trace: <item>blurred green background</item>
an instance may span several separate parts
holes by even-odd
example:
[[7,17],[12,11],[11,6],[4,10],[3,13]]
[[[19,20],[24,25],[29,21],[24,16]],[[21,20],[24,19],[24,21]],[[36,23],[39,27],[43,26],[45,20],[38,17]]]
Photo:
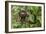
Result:
[[[41,27],[41,21],[42,23],[41,15],[42,17],[41,12],[41,6],[28,6],[16,5],[12,5],[11,8],[11,17],[12,15],[11,19],[11,23],[12,21],[11,26],[13,28],[32,28],[37,27]],[[26,17],[26,21],[28,21],[23,23],[19,20],[21,19],[19,15],[19,11],[20,13],[22,8],[23,9],[29,14],[29,17]]]

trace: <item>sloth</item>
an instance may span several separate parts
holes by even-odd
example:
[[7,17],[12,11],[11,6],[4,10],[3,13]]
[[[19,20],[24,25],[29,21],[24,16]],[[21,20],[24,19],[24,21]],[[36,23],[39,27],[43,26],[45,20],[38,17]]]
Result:
[[23,11],[19,12],[19,17],[20,15],[21,19],[22,22],[26,20],[24,19],[28,16],[29,16],[25,10],[21,10]]

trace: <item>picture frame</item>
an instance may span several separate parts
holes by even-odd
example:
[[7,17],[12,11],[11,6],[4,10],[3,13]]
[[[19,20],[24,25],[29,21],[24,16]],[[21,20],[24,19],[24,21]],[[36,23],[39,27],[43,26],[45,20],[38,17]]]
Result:
[[[5,1],[5,31],[6,33],[19,33],[19,32],[35,32],[35,31],[45,31],[45,3],[40,3],[40,2]],[[37,15],[38,15],[38,17],[41,24],[39,25],[37,24],[37,22],[36,22],[36,27],[34,22],[32,22],[32,24],[27,27],[26,25],[24,26],[24,25],[22,25],[20,23],[21,27],[18,25],[18,22],[16,22],[17,19],[15,18],[15,19],[12,18],[17,17],[13,15],[18,15],[16,14],[17,11],[19,12],[19,11],[22,11],[20,9],[24,10],[24,9],[27,10],[30,13],[29,10],[33,9],[34,10],[34,12],[32,11],[32,14],[33,16],[32,16],[31,19],[29,18],[27,18],[31,20],[32,19],[32,21],[34,21],[35,18],[32,18],[32,17],[34,17],[35,14],[37,18]],[[35,10],[37,11],[37,8],[39,8],[38,13],[37,12],[35,12]],[[34,7],[29,9],[29,7]],[[22,17],[19,19],[20,20],[21,18],[23,19]],[[25,9],[25,6],[27,9]],[[40,14],[40,17],[39,17],[39,14]],[[39,7],[41,7],[41,9]],[[29,15],[30,16],[31,14]],[[38,14],[36,15],[36,14]],[[23,20],[22,21],[23,22]],[[31,25],[33,25],[31,26]],[[23,7],[24,7],[24,8]],[[18,8],[18,9],[17,9]],[[36,8],[36,9],[35,8]],[[35,9],[35,10],[34,9]],[[15,11],[14,11],[15,10]],[[17,10],[17,11],[16,10]],[[16,12],[15,11],[16,11]],[[15,14],[14,13],[15,13]],[[24,14],[25,15],[25,14]],[[18,16],[19,17],[19,16]],[[29,22],[30,22],[30,21]],[[16,24],[17,23],[17,24]],[[19,27],[18,27],[19,26]],[[29,27],[30,26],[30,27]]]

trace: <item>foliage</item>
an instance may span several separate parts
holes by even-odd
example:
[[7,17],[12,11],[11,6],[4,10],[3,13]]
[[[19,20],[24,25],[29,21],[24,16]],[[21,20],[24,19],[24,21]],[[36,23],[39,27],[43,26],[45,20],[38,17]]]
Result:
[[[12,14],[11,20],[12,24],[11,22],[11,27],[14,28],[30,28],[37,27],[41,27],[41,20],[42,22],[41,17],[41,6],[24,6],[16,5],[12,5],[11,8],[11,16]],[[20,13],[22,8],[23,9],[29,14],[29,17],[25,17],[27,18],[24,20],[27,20],[22,23],[20,20],[21,18],[19,15],[19,11]]]

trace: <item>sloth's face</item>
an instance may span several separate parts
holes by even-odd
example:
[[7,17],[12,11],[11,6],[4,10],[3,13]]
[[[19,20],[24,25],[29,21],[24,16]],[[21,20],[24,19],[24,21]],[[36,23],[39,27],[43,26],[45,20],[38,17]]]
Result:
[[20,12],[19,16],[20,14],[20,17],[26,17],[27,15],[28,14],[24,11]]

